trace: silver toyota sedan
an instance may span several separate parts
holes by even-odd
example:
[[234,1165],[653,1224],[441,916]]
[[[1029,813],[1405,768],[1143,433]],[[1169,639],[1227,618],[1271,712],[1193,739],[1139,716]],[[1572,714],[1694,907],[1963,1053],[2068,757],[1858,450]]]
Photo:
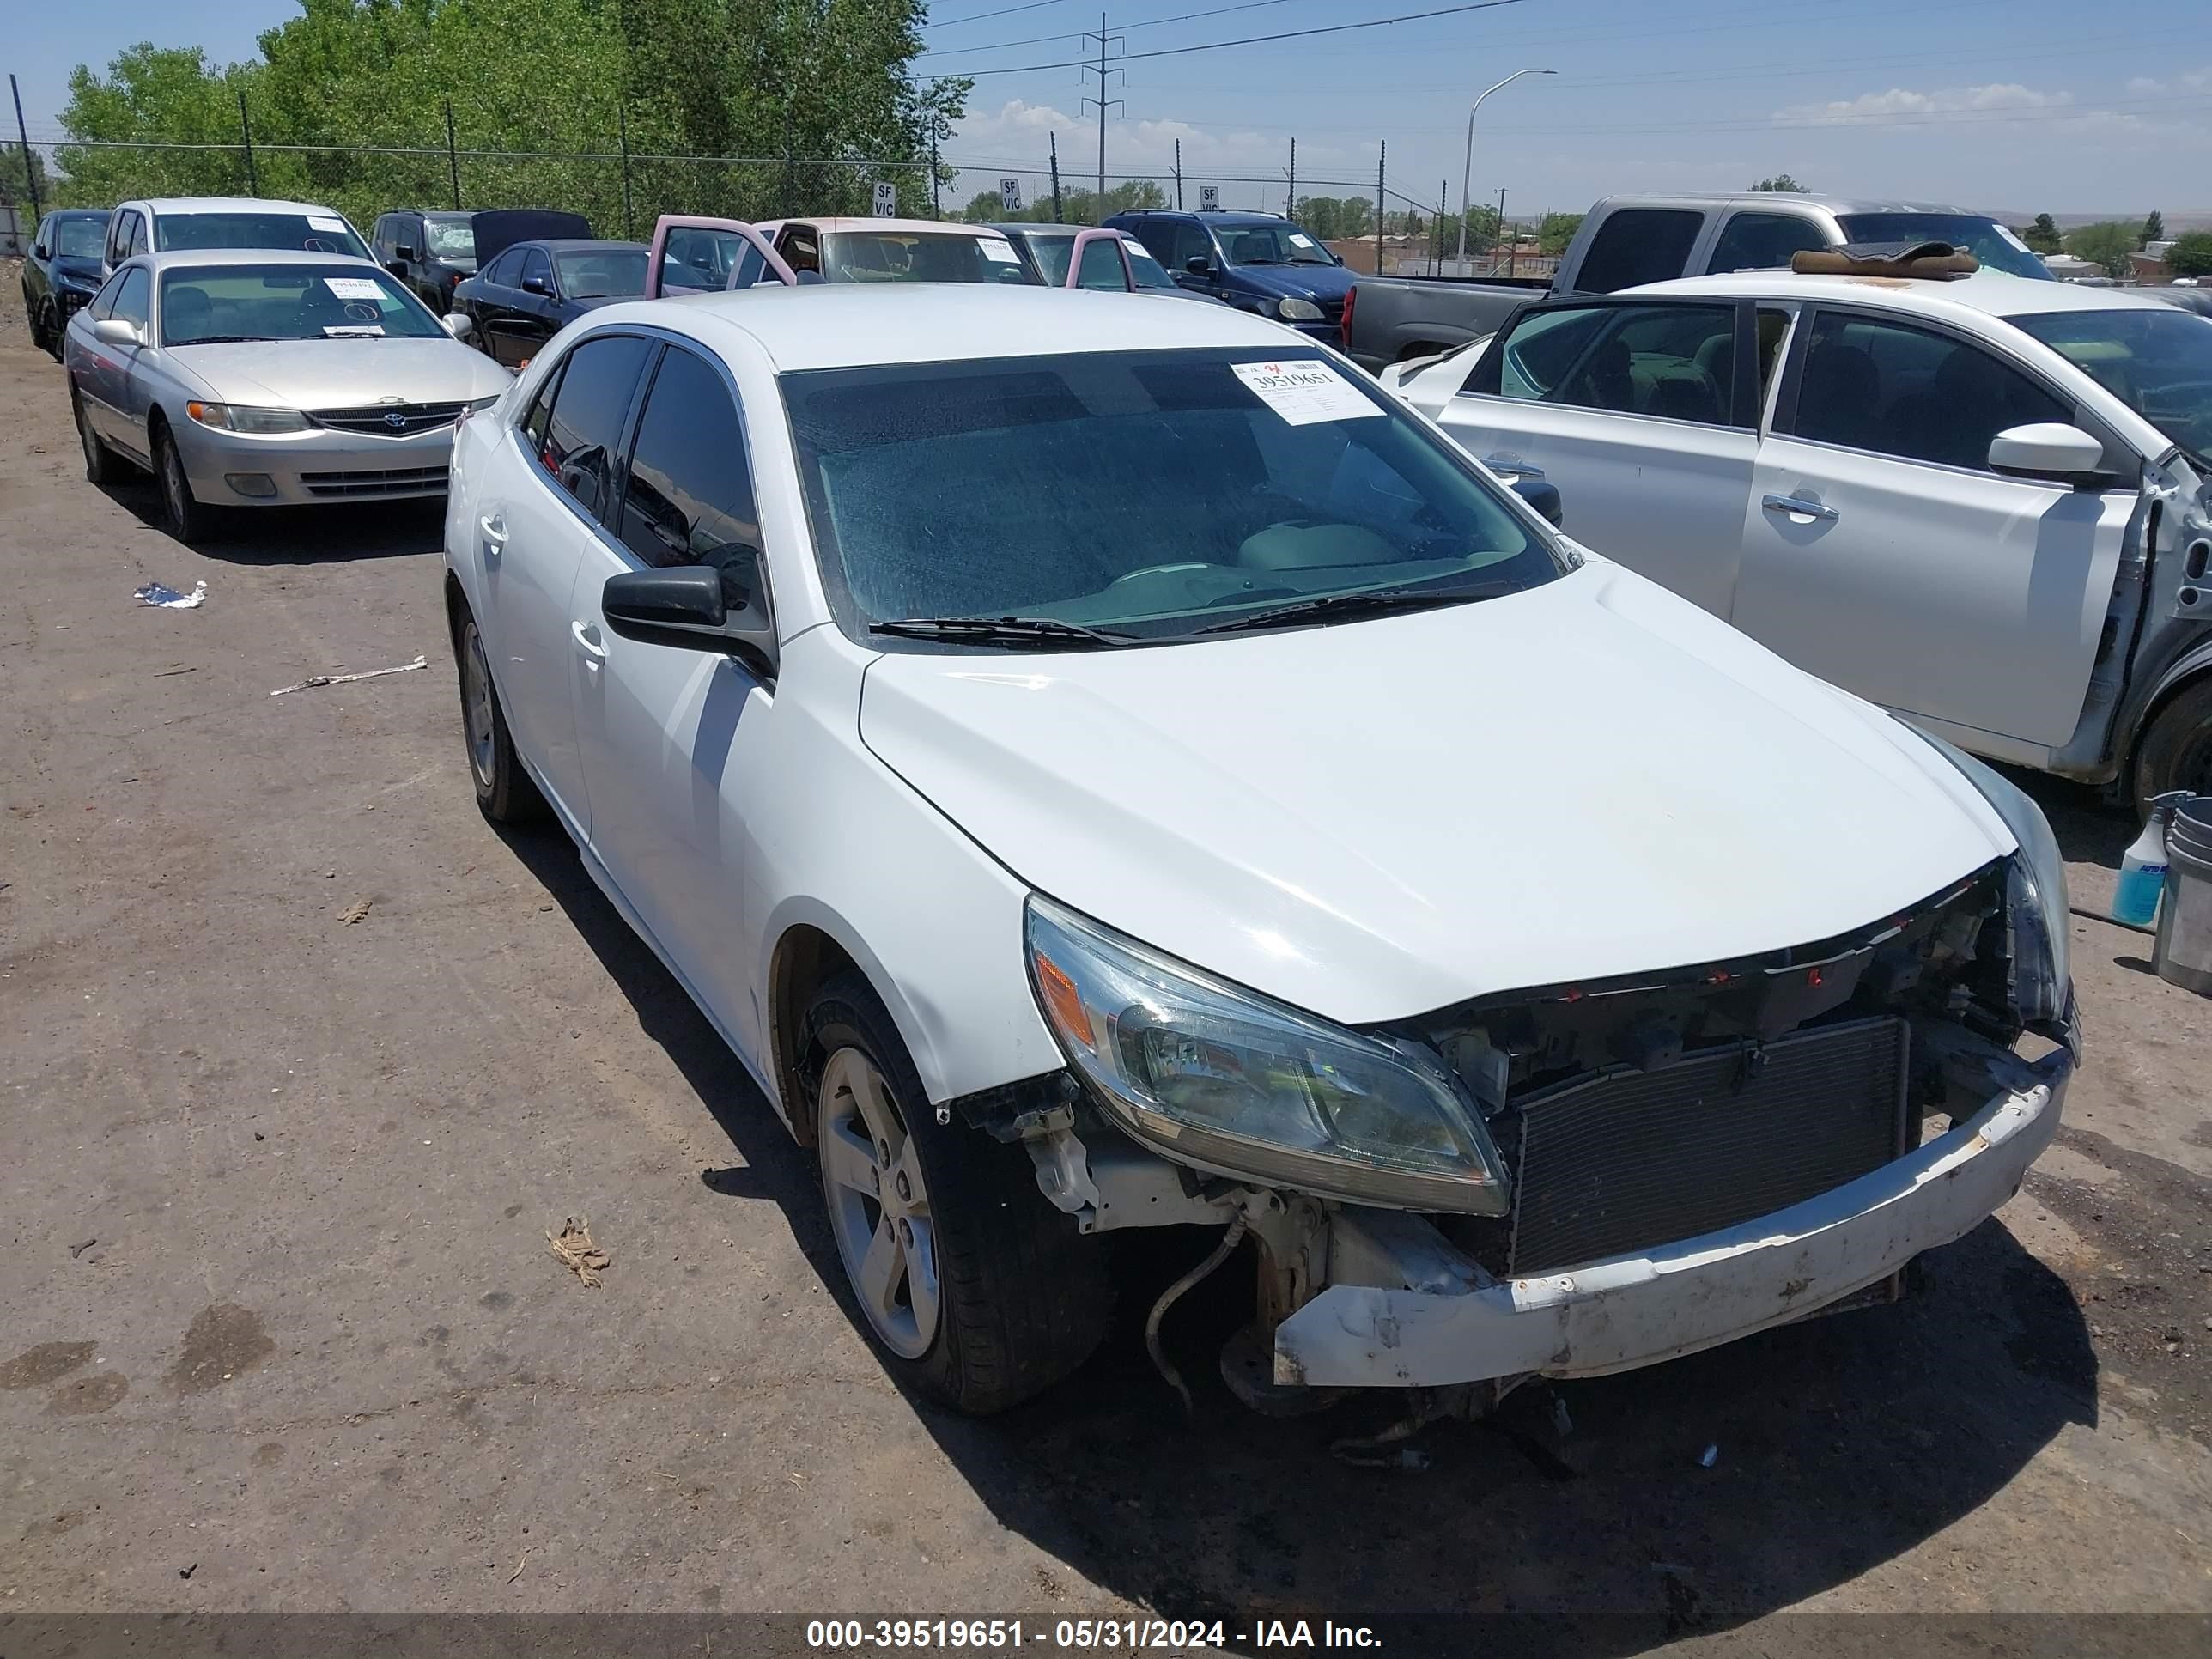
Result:
[[139,255],[121,264],[66,329],[64,357],[88,480],[108,483],[131,465],[155,474],[171,532],[187,543],[206,535],[222,508],[443,495],[454,428],[469,411],[490,405],[513,381],[507,371],[463,343],[398,282],[366,260],[293,251],[210,249]]

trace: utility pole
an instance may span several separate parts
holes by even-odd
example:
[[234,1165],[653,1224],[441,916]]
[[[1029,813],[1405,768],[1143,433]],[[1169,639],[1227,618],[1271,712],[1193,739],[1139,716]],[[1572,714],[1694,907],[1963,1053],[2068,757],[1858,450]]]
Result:
[[1449,179],[1440,183],[1439,207],[1433,230],[1432,241],[1432,272],[1438,276],[1442,276],[1443,245],[1449,199]]
[[1458,249],[1458,260],[1464,262],[1467,256],[1464,213],[1472,202],[1471,185],[1472,149],[1477,114],[1483,101],[1504,87],[1527,75],[1550,76],[1559,73],[1551,69],[1525,68],[1516,71],[1482,91],[1474,100],[1468,115],[1462,185],[1462,216]]
[[1060,177],[1057,159],[1056,131],[1048,134],[1050,147],[1050,171],[1054,224],[1064,222]]
[[242,88],[236,95],[240,120],[249,196],[258,196],[258,179],[252,151],[250,126],[244,92]]
[[[461,197],[458,170],[458,162],[454,125],[450,100],[442,102],[448,153],[452,207],[458,211],[461,206]],[[625,175],[626,236],[628,232],[627,175]]]
[[26,184],[31,200],[34,226],[42,218],[33,155],[28,142],[16,77],[12,72],[9,78],[26,174]]
[[1296,139],[1293,136],[1290,141],[1289,168],[1288,172],[1289,189],[1285,217],[1290,219],[1295,219],[1297,216],[1296,199]]
[[1498,193],[1498,214],[1493,233],[1491,258],[1491,275],[1496,276],[1498,268],[1497,253],[1500,239],[1504,232],[1504,213],[1507,191],[1505,187],[1500,187]]
[[[1105,157],[1107,118],[1110,102],[1105,97],[1109,76],[1108,50],[1109,41],[1122,39],[1107,34],[1107,15],[1102,10],[1100,29],[1094,34],[1085,33],[1085,40],[1096,40],[1099,48],[1097,65],[1085,65],[1085,72],[1097,76],[1097,94],[1095,100],[1086,96],[1085,102],[1097,102],[1098,112],[1097,154],[1097,196],[1095,211],[1102,216],[1105,211],[1106,177]],[[1110,100],[1111,106],[1121,106],[1121,100]]]
[[1378,143],[1378,165],[1376,213],[1375,240],[1375,270],[1378,277],[1383,275],[1382,260],[1383,216],[1386,205],[1385,165],[1387,155],[1387,142]]
[[1176,205],[1178,211],[1183,209],[1182,178],[1181,161],[1180,138],[1175,141],[1174,175],[1176,188]]

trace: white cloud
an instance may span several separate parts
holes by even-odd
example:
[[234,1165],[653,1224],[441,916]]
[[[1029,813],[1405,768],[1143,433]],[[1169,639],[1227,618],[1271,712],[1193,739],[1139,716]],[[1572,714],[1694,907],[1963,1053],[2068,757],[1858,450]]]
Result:
[[2212,91],[2212,69],[2201,69],[2164,80],[2143,76],[2133,77],[2125,83],[2124,90],[2128,95],[2136,97],[2197,94]]
[[1772,118],[1781,124],[1873,125],[1899,118],[1910,119],[1950,112],[2067,107],[2074,102],[2071,92],[2042,92],[2018,83],[1993,83],[1923,92],[1899,88],[1863,94],[1853,99],[1791,106],[1773,112]]

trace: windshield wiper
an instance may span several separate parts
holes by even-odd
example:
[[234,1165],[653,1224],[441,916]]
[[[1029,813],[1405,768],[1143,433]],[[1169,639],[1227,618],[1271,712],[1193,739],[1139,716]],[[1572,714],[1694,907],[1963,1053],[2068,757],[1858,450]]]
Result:
[[870,632],[924,639],[942,639],[961,642],[1119,647],[1134,642],[1129,635],[1106,633],[1077,623],[1052,618],[1009,616],[995,617],[964,617],[895,618],[870,623]]
[[275,343],[278,337],[255,336],[219,336],[200,337],[174,343],[174,347],[213,343]]
[[1214,634],[1270,628],[1324,618],[1439,607],[1495,597],[1520,591],[1523,585],[1520,581],[1500,580],[1480,585],[1444,589],[1392,589],[1335,593],[1273,606],[1198,629],[1200,634]]

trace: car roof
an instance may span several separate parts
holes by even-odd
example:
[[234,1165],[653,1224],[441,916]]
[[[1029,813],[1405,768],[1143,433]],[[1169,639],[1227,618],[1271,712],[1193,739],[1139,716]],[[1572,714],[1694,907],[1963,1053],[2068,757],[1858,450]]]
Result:
[[1746,207],[1802,205],[1821,209],[1834,214],[1885,213],[1973,214],[1977,216],[1992,216],[1952,204],[1918,200],[1852,197],[1811,191],[1677,191],[1625,193],[1601,198],[1595,208],[1663,207],[1671,204],[1703,206],[1733,205]]
[[1106,229],[1127,240],[1127,234],[1115,227],[1056,223],[1014,222],[994,223],[977,228],[998,231],[1011,237],[1030,236],[1071,239],[1086,230]]
[[540,248],[554,253],[574,252],[622,251],[649,252],[647,244],[626,240],[568,238],[531,239],[510,244],[509,247]]
[[1832,298],[1892,308],[1964,311],[2002,319],[2054,312],[2156,307],[2160,301],[2120,289],[2081,288],[2073,284],[2021,277],[1986,269],[1960,280],[1905,279],[1842,275],[1800,275],[1784,270],[1740,272],[1671,280],[1620,291],[1636,296],[1661,296],[1794,299]]
[[51,219],[110,218],[112,210],[105,209],[66,208],[50,210],[46,216]]
[[337,210],[323,204],[270,198],[212,197],[209,198],[143,198],[131,205],[143,206],[159,215],[181,216],[197,213],[234,212],[273,212],[342,217]]
[[237,247],[188,249],[142,253],[121,263],[127,264],[143,264],[156,273],[179,268],[259,264],[337,265],[380,269],[374,261],[340,252],[319,252],[299,249]]
[[1227,222],[1283,224],[1291,223],[1280,215],[1263,210],[1198,210],[1160,209],[1157,210],[1129,210],[1110,216],[1109,219],[1198,219],[1214,223]]
[[725,328],[750,337],[781,371],[1112,351],[1273,346],[1287,356],[1311,353],[1314,343],[1276,324],[1225,306],[1163,306],[1156,295],[1066,290],[1040,286],[901,283],[764,287],[616,305],[595,313],[600,323],[673,326],[710,344]]

